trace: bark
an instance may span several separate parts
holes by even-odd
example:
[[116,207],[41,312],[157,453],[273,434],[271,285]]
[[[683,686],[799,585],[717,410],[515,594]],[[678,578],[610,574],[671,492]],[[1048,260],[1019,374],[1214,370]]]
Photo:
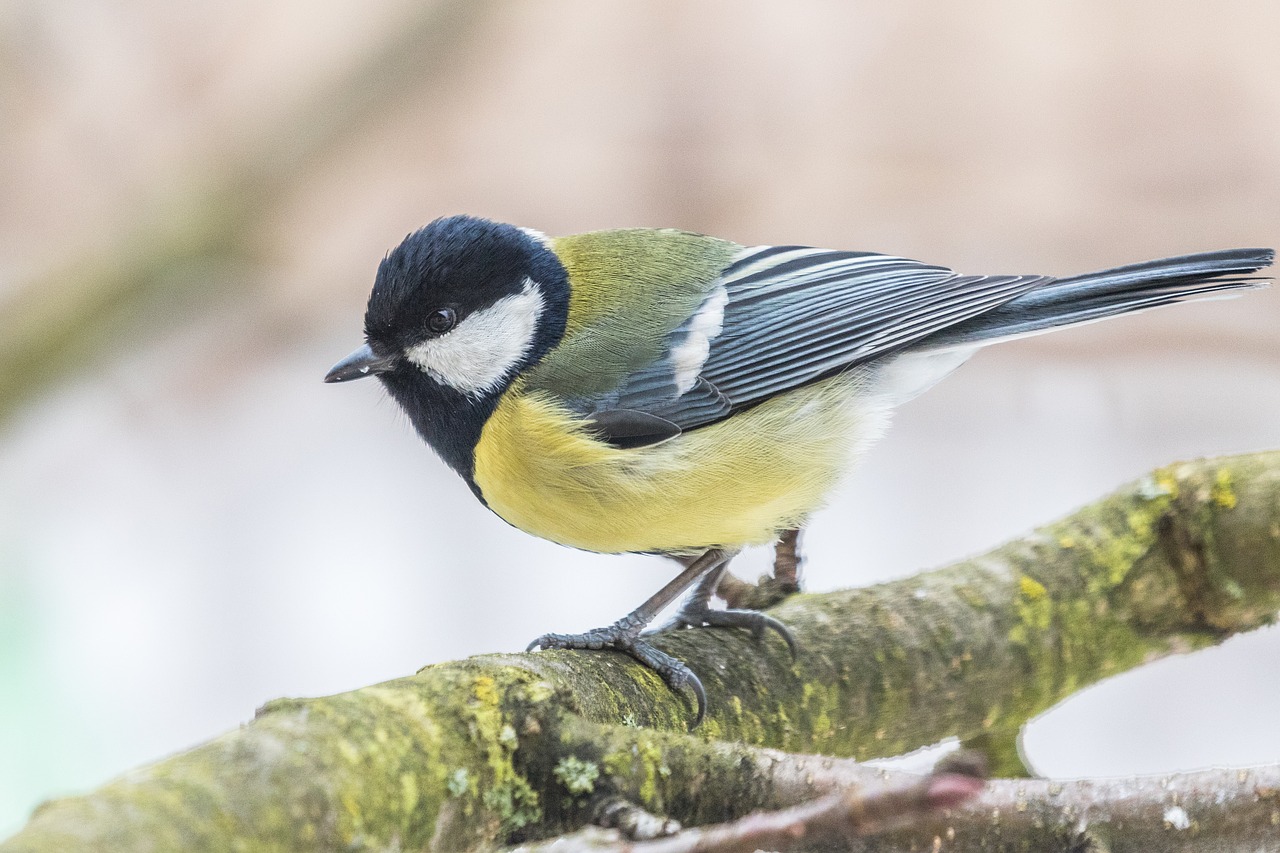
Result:
[[[971,853],[1036,850],[1091,851],[1181,851],[1272,850],[1280,843],[1280,766],[1191,772],[1129,779],[1057,781],[1043,780],[997,780],[987,783],[982,795],[942,811],[920,796],[939,775],[927,777],[875,768],[846,759],[791,754],[761,749],[743,756],[750,772],[767,784],[772,805],[796,802],[796,806],[753,815],[722,825],[676,833],[672,837],[639,844],[597,827],[519,848],[522,853],[586,853],[671,853],[766,849],[870,851],[962,850]],[[896,831],[871,839],[875,819],[890,822]],[[849,814],[861,819],[856,826],[844,822]]]
[[[794,665],[776,637],[754,645],[742,631],[678,631],[657,641],[701,674],[711,702],[707,722],[691,736],[685,731],[692,709],[651,674],[617,653],[558,652],[487,656],[427,667],[414,676],[331,697],[272,701],[241,729],[112,782],[92,793],[47,803],[0,851],[303,849],[467,849],[554,835],[580,827],[598,796],[618,795],[689,826],[733,820],[754,809],[790,805],[813,793],[782,787],[759,767],[758,747],[863,759],[898,754],[951,736],[988,742],[997,774],[1019,770],[1014,741],[1022,723],[1084,686],[1164,655],[1199,648],[1271,622],[1280,606],[1280,452],[1177,464],[1154,472],[1107,498],[983,556],[909,579],[864,589],[793,597],[771,612],[793,628],[802,650]],[[1003,849],[1020,849],[1037,820],[1057,827],[1080,814],[1063,812],[1049,783],[1022,781],[1028,809],[1001,809]],[[1109,820],[1102,808],[1090,843],[1112,850],[1135,849],[1126,839],[1134,821]],[[1183,805],[1204,842],[1225,827]],[[1125,787],[1100,785],[1079,796],[1119,803]]]
[[968,802],[982,790],[983,780],[979,775],[942,771],[889,784],[846,786],[827,795],[789,808],[770,812],[756,812],[731,822],[686,831],[636,844],[615,833],[605,833],[594,827],[549,841],[522,846],[515,853],[591,853],[596,850],[635,853],[751,853],[758,850],[783,851],[846,848],[850,840],[914,823]]

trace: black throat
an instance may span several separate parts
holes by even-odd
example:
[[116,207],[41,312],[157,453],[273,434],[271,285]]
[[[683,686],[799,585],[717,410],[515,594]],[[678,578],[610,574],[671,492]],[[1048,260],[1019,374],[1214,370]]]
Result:
[[[568,317],[569,287],[567,271],[544,240],[516,227],[468,216],[441,217],[408,237],[381,262],[365,315],[366,342],[376,354],[398,357],[394,367],[378,376],[409,417],[418,433],[469,485],[473,492],[484,501],[474,479],[474,452],[484,426],[516,376],[542,359],[563,337]],[[542,304],[526,351],[503,379],[480,394],[469,394],[451,386],[411,362],[406,354],[416,345],[440,335],[461,333],[471,315],[490,308],[500,300],[524,294],[531,285],[537,287]],[[432,328],[433,318],[444,308],[456,318],[457,330]]]
[[497,406],[501,393],[489,394],[476,398],[430,380],[413,367],[404,367],[380,376],[391,395],[404,410],[418,433],[448,465],[464,479],[474,494],[484,503],[483,497],[474,479],[474,451],[486,422]]

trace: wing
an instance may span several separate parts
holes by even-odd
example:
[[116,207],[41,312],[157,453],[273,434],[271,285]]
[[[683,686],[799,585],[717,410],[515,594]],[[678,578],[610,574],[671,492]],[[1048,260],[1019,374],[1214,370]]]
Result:
[[621,388],[649,368],[664,363],[670,355],[674,335],[699,309],[718,285],[719,277],[743,247],[733,243],[687,232],[663,229],[625,229],[586,233],[553,239],[551,246],[569,273],[571,295],[566,332],[561,342],[524,376],[527,389],[551,394],[586,414],[613,408]]
[[707,287],[696,308],[666,336],[662,355],[624,376],[610,391],[568,400],[571,406],[593,421],[601,435],[619,446],[632,447],[657,442],[725,418],[779,394],[895,352],[928,335],[991,310],[1049,280],[1042,276],[962,276],[949,269],[886,255],[784,246],[744,248]]

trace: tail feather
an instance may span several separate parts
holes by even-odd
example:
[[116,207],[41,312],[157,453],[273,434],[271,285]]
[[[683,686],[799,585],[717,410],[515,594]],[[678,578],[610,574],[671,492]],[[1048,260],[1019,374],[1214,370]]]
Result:
[[958,346],[978,346],[1047,331],[1062,326],[1083,323],[1191,299],[1202,298],[1265,286],[1269,279],[1250,275],[1274,262],[1274,249],[1253,248],[1216,251],[1139,263],[1073,277],[1047,280],[1044,284],[988,312],[941,331],[917,344],[916,349],[942,349]]

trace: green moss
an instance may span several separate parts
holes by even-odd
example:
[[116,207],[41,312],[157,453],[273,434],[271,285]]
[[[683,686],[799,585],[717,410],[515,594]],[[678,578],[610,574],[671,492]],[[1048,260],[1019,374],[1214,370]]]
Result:
[[[836,734],[834,720],[839,718],[839,707],[840,691],[836,688],[807,681],[803,686],[800,706],[803,716],[799,723],[801,728],[812,734],[816,738],[826,741],[832,740]],[[783,718],[778,721],[780,725],[789,726],[791,721],[783,714]]]
[[727,734],[726,730],[719,720],[714,717],[709,717],[702,723],[697,732],[698,736],[706,740],[717,740],[726,738]]
[[[515,765],[514,757],[519,747],[519,736],[501,703],[504,697],[512,698],[512,685],[526,686],[531,679],[527,671],[512,667],[490,667],[490,673],[474,676],[469,693],[473,697],[466,707],[469,718],[467,732],[484,760],[483,774],[476,786],[480,792],[480,804],[497,818],[502,833],[508,836],[540,820],[542,812],[538,794]],[[529,702],[531,696],[543,695],[545,691],[536,689],[532,694],[521,689],[515,692],[523,702]]]
[[634,789],[642,806],[662,814],[664,807],[664,799],[661,795],[660,782],[670,776],[671,771],[664,761],[663,750],[655,738],[639,730],[634,740],[625,748],[608,753],[602,758],[602,765],[606,774],[614,779],[615,786],[623,790]]
[[[1077,518],[1059,527],[1064,529],[1057,539],[1071,541],[1073,548],[1078,538],[1092,565],[1092,569],[1085,567],[1089,595],[1105,594],[1124,583],[1137,563],[1157,545],[1160,520],[1169,512],[1181,490],[1176,470],[1172,467],[1158,470],[1140,484],[1134,493],[1109,500],[1081,512]],[[1084,535],[1077,537],[1072,527],[1082,527]],[[1114,516],[1121,513],[1122,525]]]
[[1278,473],[1263,482],[1238,465],[1224,475],[1221,462],[1161,470],[1139,485],[976,560],[928,575],[867,589],[793,598],[773,612],[796,632],[803,649],[794,665],[774,637],[756,643],[742,631],[687,631],[654,640],[701,674],[711,699],[708,720],[694,738],[684,734],[691,708],[651,673],[613,652],[490,657],[426,668],[417,676],[331,698],[269,702],[251,725],[196,750],[110,784],[88,798],[57,801],[38,812],[32,827],[82,827],[104,819],[133,821],[133,835],[164,849],[474,849],[580,824],[590,794],[615,793],[691,824],[725,819],[762,805],[764,787],[743,747],[716,738],[801,751],[867,757],[899,753],[953,734],[970,743],[981,734],[999,772],[1014,773],[1019,725],[1081,687],[1172,650],[1207,646],[1229,633],[1270,620],[1279,606],[1275,568],[1280,562],[1280,521],[1273,498]]
[[[692,718],[692,705],[687,696],[673,692],[657,674],[621,655],[609,652],[587,653],[571,652],[545,652],[538,656],[551,660],[572,661],[568,666],[557,667],[557,675],[563,677],[567,670],[573,676],[568,685],[574,708],[588,719],[603,722],[615,722],[625,719],[632,725],[686,731]],[[672,654],[681,659],[681,652],[673,650]],[[664,637],[660,645],[666,646],[668,638]]]
[[569,755],[562,758],[557,764],[553,772],[556,779],[572,794],[589,794],[593,792],[601,770],[594,762],[584,761],[573,755]]
[[634,758],[629,750],[624,749],[608,753],[604,757],[602,763],[605,773],[610,776],[624,778],[630,775]]
[[548,682],[540,680],[529,684],[525,687],[525,692],[527,701],[535,705],[544,703],[552,699],[557,693],[556,688]]
[[663,761],[663,752],[653,741],[646,740],[641,742],[637,755],[640,762],[642,777],[640,789],[640,796],[644,802],[653,803],[657,806],[659,802],[658,791],[658,783],[660,777],[664,778],[670,775],[670,771]]
[[1018,745],[1018,726],[1005,730],[987,730],[962,741],[962,748],[979,751],[987,759],[988,771],[993,778],[1025,778],[1031,775],[1023,762]]
[[414,774],[405,772],[401,776],[402,810],[404,814],[412,814],[418,806],[419,800],[419,791],[417,783],[417,779]]
[[485,792],[482,799],[485,807],[497,814],[503,834],[509,835],[538,822],[543,817],[538,794],[522,776],[510,776]]

